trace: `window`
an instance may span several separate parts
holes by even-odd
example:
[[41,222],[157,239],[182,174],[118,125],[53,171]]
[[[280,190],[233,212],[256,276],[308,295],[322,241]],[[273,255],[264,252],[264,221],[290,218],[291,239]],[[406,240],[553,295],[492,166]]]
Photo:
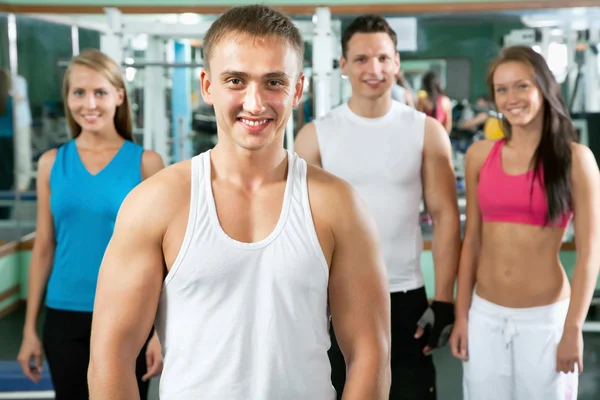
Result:
[[559,83],[563,83],[566,78],[568,73],[568,54],[567,45],[565,44],[553,42],[554,43],[550,43],[548,51],[547,62],[550,69]]
[[[568,73],[568,51],[567,46],[568,45],[556,42],[552,42],[549,46],[546,61],[549,67],[558,83],[562,84],[566,78]],[[542,50],[540,45],[533,45],[532,49],[542,55]]]

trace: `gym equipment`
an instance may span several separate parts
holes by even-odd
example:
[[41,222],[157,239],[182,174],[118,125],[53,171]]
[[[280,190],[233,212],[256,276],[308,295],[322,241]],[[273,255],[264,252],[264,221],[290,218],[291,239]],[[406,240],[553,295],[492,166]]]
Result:
[[312,78],[314,87],[315,119],[320,118],[327,114],[332,107],[332,100],[329,95],[329,83],[328,78],[331,74],[333,70],[333,65],[327,58],[322,56],[331,52],[332,45],[331,38],[331,14],[328,8],[321,7],[316,10],[315,19],[315,26],[313,46],[312,65]]
[[37,201],[37,192],[33,191],[26,192],[10,191],[0,191],[0,206],[13,206],[18,198],[23,201]]
[[[17,40],[17,32],[16,15],[11,13],[7,15],[8,47],[9,58],[8,62],[11,76],[11,80],[15,81],[18,74]],[[20,213],[16,213],[16,215],[12,221],[16,228],[16,234],[20,237],[24,235]],[[21,195],[20,191],[16,191],[14,194],[14,203],[19,204]],[[14,143],[14,154],[18,153],[17,145],[19,141],[15,140]],[[16,108],[13,108],[13,121],[17,121]]]
[[[559,84],[566,82],[568,95],[566,101],[571,112],[600,112],[600,94],[598,90],[600,83],[600,72],[598,68],[598,46],[600,42],[600,25],[597,24],[598,10],[593,8],[583,9],[571,8],[573,9],[555,10],[549,13],[524,15],[521,21],[529,28],[514,30],[503,37],[502,46],[521,45],[530,46],[543,55]],[[581,92],[577,89],[583,84],[587,90]]]
[[[168,90],[166,82],[169,78],[164,68],[176,68],[172,75],[183,74],[182,69],[203,68],[203,60],[191,60],[190,56],[177,58],[177,54],[182,54],[190,50],[188,40],[202,40],[212,23],[212,20],[205,20],[193,25],[177,24],[150,24],[127,21],[117,8],[106,9],[108,23],[103,28],[101,49],[126,68],[136,70],[144,67],[143,102],[142,106],[144,147],[156,150],[168,164],[191,156],[185,151],[179,153],[178,148],[187,146],[194,135],[189,132],[193,122],[187,123],[188,112],[184,112],[178,119],[174,115],[179,107],[175,103],[170,111],[171,117],[156,110],[167,110],[164,93]],[[333,62],[339,58],[338,44],[341,33],[341,21],[332,21],[329,8],[317,8],[313,21],[294,21],[307,41],[312,41],[313,45],[312,74],[315,86],[316,116],[323,115],[340,102],[341,84],[341,77],[338,66]],[[132,43],[140,35],[147,35],[143,61],[134,57],[141,49],[134,49]],[[293,121],[287,124],[286,133],[286,147],[293,150]],[[168,131],[173,131],[172,140],[167,139]],[[184,107],[190,111],[197,106],[193,105]],[[177,82],[173,81],[173,89]]]
[[585,56],[582,49],[575,49],[575,63],[577,71],[576,76],[574,83],[568,102],[568,109],[571,114],[574,110],[574,103],[579,93],[579,87],[584,71]]
[[471,144],[483,137],[483,132],[479,130],[475,130],[467,129],[462,127],[462,121],[470,121],[475,117],[476,113],[473,108],[468,99],[464,99],[459,102],[453,100],[452,116],[453,120],[453,128],[450,134],[450,139],[452,147],[452,161],[454,165],[457,184],[457,189],[460,194],[465,192],[465,161],[466,153]]

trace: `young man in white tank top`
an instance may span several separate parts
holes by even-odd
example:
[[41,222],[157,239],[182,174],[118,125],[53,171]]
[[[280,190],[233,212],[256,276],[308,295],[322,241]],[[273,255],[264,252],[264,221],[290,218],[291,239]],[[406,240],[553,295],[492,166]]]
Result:
[[347,399],[385,400],[389,394],[390,312],[386,271],[375,224],[355,191],[344,181],[306,162],[283,147],[287,119],[301,99],[304,82],[302,71],[303,45],[302,35],[289,18],[263,4],[232,8],[213,23],[204,40],[206,68],[201,75],[203,99],[214,106],[217,117],[219,143],[213,149],[163,170],[135,188],[123,203],[100,272],[93,320],[89,377],[91,399],[138,399],[133,362],[154,323],[164,349],[164,362],[159,391],[161,400],[335,400],[328,359],[330,314],[333,318],[341,349],[348,355]]
[[[435,370],[430,352],[446,343],[454,320],[453,291],[458,266],[460,242],[460,226],[450,145],[448,135],[438,122],[407,106],[392,100],[390,92],[399,68],[399,56],[396,50],[396,36],[383,17],[368,15],[356,19],[343,34],[341,67],[352,86],[352,96],[348,102],[335,109],[326,116],[305,126],[297,136],[295,148],[299,156],[352,184],[365,201],[377,224],[388,272],[391,297],[392,349],[391,363],[392,379],[390,399],[436,400]],[[435,269],[435,285],[434,302],[429,306],[420,265],[423,240],[419,222],[419,208],[423,192],[434,223],[433,254]],[[333,320],[331,357],[333,384],[340,393],[349,389],[345,362],[348,358],[344,348],[335,344],[342,339]]]

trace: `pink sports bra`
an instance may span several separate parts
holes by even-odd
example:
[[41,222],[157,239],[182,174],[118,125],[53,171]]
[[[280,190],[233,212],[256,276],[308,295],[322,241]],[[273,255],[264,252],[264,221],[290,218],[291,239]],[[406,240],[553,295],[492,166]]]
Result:
[[[479,173],[479,181],[477,191],[478,202],[483,222],[510,222],[541,226],[545,225],[547,213],[547,202],[543,182],[543,170],[540,170],[539,178],[535,179],[532,191],[531,184],[533,177],[533,170],[517,175],[509,175],[504,172],[501,159],[501,152],[506,140],[502,139],[495,142]],[[548,226],[552,225],[564,228],[569,224],[573,214],[569,212],[554,223],[549,223]]]
[[441,123],[443,124],[447,121],[446,120],[448,117],[444,108],[444,102],[443,104],[444,97],[440,95],[440,96],[437,97],[436,102],[436,112],[434,116],[433,109],[429,110],[425,110],[424,113],[428,116],[433,118],[437,120]]

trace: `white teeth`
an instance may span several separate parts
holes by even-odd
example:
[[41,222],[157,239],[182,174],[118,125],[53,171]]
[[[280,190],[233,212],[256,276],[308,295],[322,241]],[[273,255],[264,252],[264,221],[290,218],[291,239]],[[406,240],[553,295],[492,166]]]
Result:
[[246,124],[252,126],[258,126],[266,123],[269,120],[252,121],[245,119],[242,118],[241,120]]
[[518,107],[508,108],[507,111],[513,114],[517,114],[522,112],[528,108],[525,106],[520,106],[522,107]]

